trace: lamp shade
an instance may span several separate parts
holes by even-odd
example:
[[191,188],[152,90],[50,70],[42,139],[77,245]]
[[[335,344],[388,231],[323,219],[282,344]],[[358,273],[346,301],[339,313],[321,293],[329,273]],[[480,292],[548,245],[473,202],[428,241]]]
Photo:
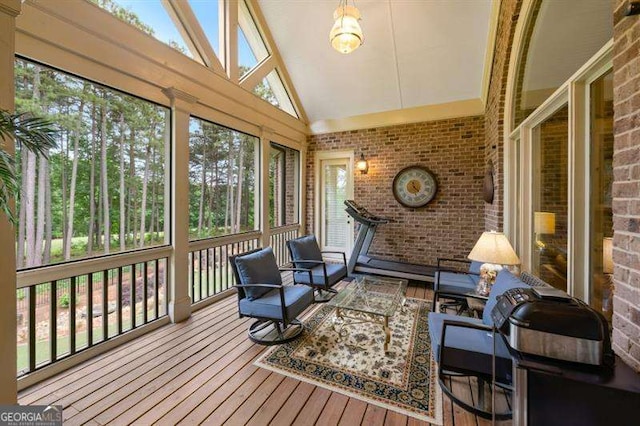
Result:
[[330,41],[333,48],[342,53],[347,54],[358,48],[363,42],[363,33],[358,21],[360,18],[360,11],[354,6],[349,6],[342,4],[335,10],[333,17],[335,22],[330,32]]
[[604,237],[603,240],[603,273],[608,274],[612,274],[614,269],[612,254],[612,237]]
[[520,264],[520,260],[506,237],[503,233],[492,231],[490,232],[484,232],[478,240],[468,256],[470,260],[501,265],[516,265]]
[[534,232],[537,234],[555,234],[555,213],[547,212],[534,212]]

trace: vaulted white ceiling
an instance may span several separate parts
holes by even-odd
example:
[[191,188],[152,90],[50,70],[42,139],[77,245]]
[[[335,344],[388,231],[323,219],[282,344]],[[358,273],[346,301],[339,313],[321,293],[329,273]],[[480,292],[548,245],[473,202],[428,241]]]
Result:
[[480,98],[490,22],[491,0],[359,0],[355,3],[362,15],[361,23],[366,41],[360,48],[348,55],[339,54],[329,44],[328,35],[333,23],[332,14],[338,4],[338,0],[257,0],[259,4],[303,106],[311,122],[322,120],[337,119],[373,113]]

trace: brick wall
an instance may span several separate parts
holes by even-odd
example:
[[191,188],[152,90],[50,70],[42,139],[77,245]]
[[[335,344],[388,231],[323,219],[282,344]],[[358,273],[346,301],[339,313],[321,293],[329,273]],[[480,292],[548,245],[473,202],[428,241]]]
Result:
[[[353,150],[358,158],[362,151],[369,162],[369,171],[367,175],[355,174],[355,200],[375,214],[392,218],[395,222],[380,227],[371,250],[372,254],[405,261],[433,264],[438,256],[465,258],[484,228],[484,202],[482,198],[482,185],[485,166],[484,149],[484,116],[471,117],[310,136],[309,141],[307,167],[307,215],[308,233],[313,231],[315,152],[334,150]],[[419,209],[409,209],[402,206],[393,197],[391,186],[395,174],[403,168],[414,164],[423,165],[433,172],[439,184],[436,196],[427,206]]]
[[491,160],[494,165],[494,185],[495,193],[493,203],[484,205],[485,230],[502,230],[503,226],[504,170],[503,171],[504,151],[503,142],[505,97],[509,62],[515,28],[521,6],[521,0],[503,0],[500,10],[496,38],[495,48],[485,115],[485,129],[486,139],[484,148],[486,161]]
[[614,0],[614,135],[614,178],[613,191],[615,288],[613,326],[613,342],[615,352],[640,372],[640,16],[623,17],[621,12],[625,4],[624,0]]

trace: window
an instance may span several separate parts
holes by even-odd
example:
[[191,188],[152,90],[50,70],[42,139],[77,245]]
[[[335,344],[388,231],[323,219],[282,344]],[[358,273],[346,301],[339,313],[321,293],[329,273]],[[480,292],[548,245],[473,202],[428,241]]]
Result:
[[161,0],[147,0],[143,1],[135,0],[90,0],[92,1],[118,18],[132,25],[142,31],[152,36],[193,59],[194,55],[188,47],[174,23],[166,11]]
[[256,186],[257,155],[259,138],[196,118],[191,118],[190,125],[190,239],[206,238],[255,230],[257,225],[256,215],[259,209],[254,205],[258,202]]
[[590,196],[590,275],[590,303],[593,308],[603,313],[610,322],[612,318],[613,300],[612,276],[613,272],[612,249],[613,224],[612,199],[614,135],[613,134],[613,72],[610,70],[590,84],[590,172],[591,187]]
[[208,40],[217,56],[219,53],[219,0],[188,0],[192,10],[199,22]]
[[534,0],[524,32],[524,42],[520,51],[519,64],[517,75],[513,119],[515,128],[551,95],[586,62],[604,46],[613,35],[609,4],[600,0],[580,0],[580,13],[576,14],[575,5],[571,2],[544,0]]
[[259,63],[269,56],[269,52],[265,44],[245,1],[239,1],[238,22],[239,22],[238,31],[238,64],[240,68],[240,79]]
[[253,93],[293,116],[297,118],[297,115],[294,108],[287,91],[284,86],[278,72],[274,69],[253,89]]
[[568,261],[567,257],[568,231],[568,174],[569,164],[568,157],[569,153],[568,140],[568,108],[566,105],[533,129],[532,152],[533,224],[533,272],[548,283],[562,290],[567,290],[567,269]]
[[269,200],[270,212],[269,217],[271,226],[274,227],[294,224],[298,223],[299,207],[299,182],[300,170],[299,172],[300,155],[299,151],[273,143],[271,143],[269,162]]
[[17,266],[21,268],[38,266],[165,244],[165,185],[165,166],[168,132],[168,109],[117,91],[26,60],[17,59],[15,68],[16,78],[16,108],[18,112],[29,112],[51,119],[61,130],[57,147],[49,153],[49,159],[37,159],[35,155],[27,151],[17,153],[21,185],[18,207]]

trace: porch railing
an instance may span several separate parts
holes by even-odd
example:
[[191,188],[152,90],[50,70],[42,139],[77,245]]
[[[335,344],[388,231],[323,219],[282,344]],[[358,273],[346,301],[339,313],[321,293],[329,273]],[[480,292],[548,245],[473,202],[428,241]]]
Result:
[[189,255],[189,294],[193,304],[232,288],[235,282],[228,257],[260,247],[261,232],[250,232],[190,242]]
[[270,244],[273,249],[278,265],[282,266],[291,262],[290,255],[286,246],[286,241],[299,237],[299,232],[300,224],[294,224],[292,225],[288,225],[272,228],[270,236]]
[[168,307],[167,283],[170,248],[162,247],[118,255],[18,272],[17,299],[17,338],[18,360],[17,365],[18,377],[32,372],[167,315]]

